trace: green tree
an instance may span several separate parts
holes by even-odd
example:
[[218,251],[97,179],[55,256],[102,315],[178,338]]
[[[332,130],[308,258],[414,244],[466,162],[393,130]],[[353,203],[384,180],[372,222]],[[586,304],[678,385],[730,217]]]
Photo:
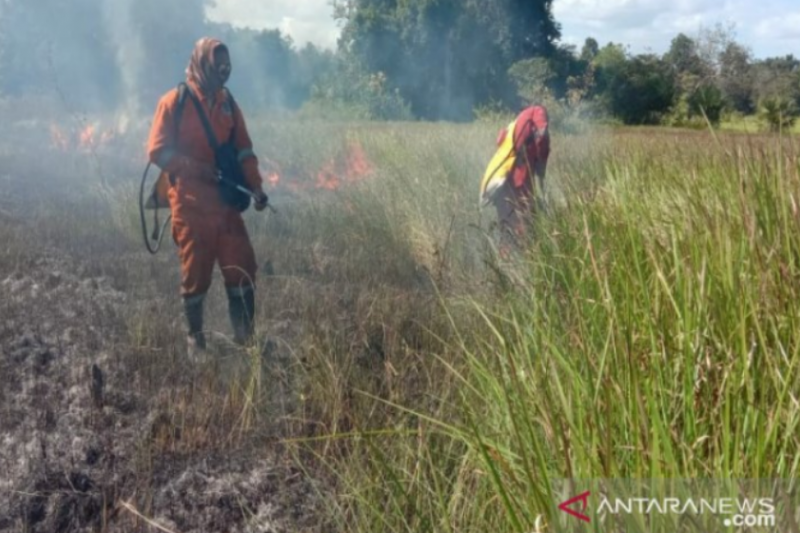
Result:
[[549,85],[552,90],[555,97],[563,100],[574,81],[584,76],[589,68],[590,63],[579,58],[573,45],[562,45],[556,47],[552,54],[547,60],[554,74],[553,78]]
[[599,45],[596,39],[591,37],[587,37],[581,51],[580,59],[588,63],[592,62],[595,59],[599,52]]
[[769,98],[786,100],[800,103],[800,61],[792,55],[768,58],[753,63],[753,79],[755,98],[759,101]]
[[608,113],[628,124],[657,124],[670,109],[676,96],[675,78],[669,64],[654,55],[641,55],[629,57],[621,45],[609,44],[600,51],[593,64],[596,70],[597,88],[597,96]]
[[525,101],[529,103],[541,102],[549,96],[550,92],[549,88],[554,79],[556,74],[547,59],[540,57],[520,61],[514,64],[509,70],[509,76],[517,88],[518,95]]
[[369,73],[354,60],[339,57],[334,67],[326,71],[312,89],[311,96],[304,108],[318,117],[373,120],[407,120],[412,118],[410,108],[400,95],[398,90],[390,88],[383,73]]
[[309,43],[295,53],[290,72],[290,93],[287,103],[290,108],[298,108],[310,98],[314,87],[323,79],[332,75],[336,66],[336,57],[334,53],[328,50],[322,50]]
[[620,44],[609,43],[600,49],[592,63],[596,73],[596,93],[597,98],[604,100],[610,110],[609,94],[612,87],[621,83],[620,78],[623,74],[624,66],[627,61],[627,53],[624,47]]
[[664,60],[673,70],[677,74],[688,74],[703,78],[711,75],[710,66],[705,63],[699,55],[696,42],[682,33],[673,39],[669,50],[665,55]]
[[798,106],[794,100],[779,96],[771,96],[763,99],[760,105],[760,114],[761,118],[767,125],[772,132],[777,132],[789,129],[794,125],[800,113]]
[[367,71],[385,73],[388,85],[397,89],[410,104],[415,115],[426,118],[469,119],[475,105],[498,100],[512,103],[516,98],[514,87],[508,81],[507,73],[510,66],[520,60],[538,56],[550,57],[554,52],[559,29],[552,16],[551,0],[410,0],[403,2],[391,0],[357,0],[336,5],[338,14],[345,22],[340,44],[341,51],[364,66]]
[[706,83],[695,88],[688,96],[687,100],[688,104],[689,118],[698,117],[704,117],[713,125],[719,124],[725,104],[725,100],[723,94],[717,86],[711,83]]
[[672,69],[680,96],[687,98],[694,94],[699,88],[708,85],[713,77],[712,67],[699,56],[696,41],[681,33],[672,40],[670,48],[663,58],[665,62]]
[[730,42],[720,56],[720,71],[718,84],[725,98],[733,109],[743,113],[750,113],[754,111],[754,102],[757,98],[754,94],[754,72],[751,62],[750,52],[742,46],[735,42]]

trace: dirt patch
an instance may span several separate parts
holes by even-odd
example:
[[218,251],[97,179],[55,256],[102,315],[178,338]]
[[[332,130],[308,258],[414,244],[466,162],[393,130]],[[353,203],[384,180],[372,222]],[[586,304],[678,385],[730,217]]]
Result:
[[79,262],[53,254],[19,261],[12,270],[0,273],[0,467],[0,531],[53,532],[109,532],[152,531],[136,512],[175,532],[269,532],[318,530],[319,487],[268,446],[255,447],[249,440],[223,451],[176,453],[154,443],[154,429],[164,424],[163,406],[153,397],[143,397],[135,362],[124,349],[129,295],[116,289],[113,279],[95,276]]

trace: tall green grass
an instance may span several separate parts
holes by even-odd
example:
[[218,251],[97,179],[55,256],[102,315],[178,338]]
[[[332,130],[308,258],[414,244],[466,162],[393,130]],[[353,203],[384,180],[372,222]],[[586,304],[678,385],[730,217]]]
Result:
[[434,402],[390,402],[364,393],[390,409],[385,431],[366,432],[357,439],[346,461],[332,463],[346,488],[339,509],[343,527],[361,531],[533,531],[544,527],[555,505],[552,494],[556,480],[603,478],[796,478],[800,467],[798,316],[800,221],[800,163],[792,144],[775,138],[716,138],[699,134],[619,133],[597,140],[558,137],[551,179],[559,180],[565,203],[537,221],[524,259],[513,270],[511,290],[476,295],[442,293],[443,312],[449,315],[454,336],[430,357],[429,373],[439,376],[426,393]]

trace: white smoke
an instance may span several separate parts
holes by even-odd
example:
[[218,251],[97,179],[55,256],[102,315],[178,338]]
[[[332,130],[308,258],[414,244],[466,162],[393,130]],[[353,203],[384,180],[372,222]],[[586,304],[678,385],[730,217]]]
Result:
[[135,0],[115,0],[111,2],[103,2],[103,14],[114,43],[121,81],[120,107],[121,125],[127,124],[130,117],[139,117],[144,112],[138,94],[138,83],[145,64],[145,52],[142,45],[140,32],[135,31],[131,18],[131,11]]

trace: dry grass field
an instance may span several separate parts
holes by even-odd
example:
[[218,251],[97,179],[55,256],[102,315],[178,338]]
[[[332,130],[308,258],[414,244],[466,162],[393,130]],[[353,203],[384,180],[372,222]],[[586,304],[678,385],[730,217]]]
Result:
[[245,216],[259,258],[257,345],[245,350],[231,347],[221,280],[214,281],[209,321],[216,360],[199,369],[186,362],[176,253],[169,237],[155,258],[144,251],[137,204],[147,122],[95,122],[88,116],[23,122],[6,102],[0,145],[0,438],[0,532],[275,532],[279,531],[544,532],[554,507],[548,496],[555,480],[595,478],[797,478],[800,471],[800,158],[794,138],[650,129],[590,129],[578,136],[555,133],[548,175],[549,211],[536,218],[532,238],[512,261],[499,261],[493,247],[492,212],[478,209],[478,180],[493,150],[498,124],[322,123],[254,118],[250,126],[258,152],[274,162],[277,173],[264,172],[275,211]]

